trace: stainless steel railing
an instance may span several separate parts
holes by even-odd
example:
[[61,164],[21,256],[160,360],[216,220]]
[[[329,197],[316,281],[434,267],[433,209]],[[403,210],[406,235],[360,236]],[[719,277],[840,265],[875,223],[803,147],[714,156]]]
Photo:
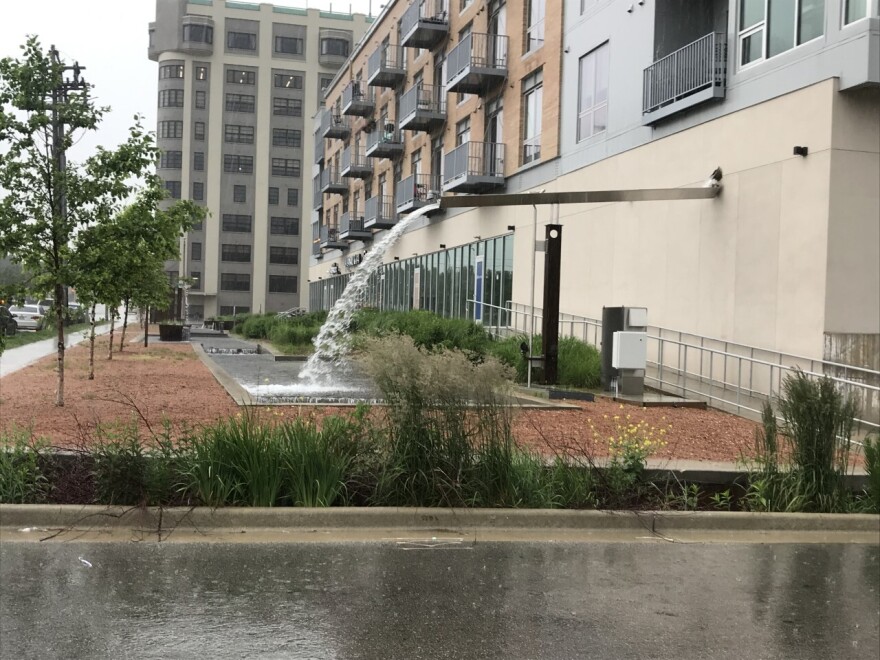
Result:
[[722,87],[726,84],[726,70],[727,48],[725,34],[712,32],[655,62],[643,71],[643,113],[647,114],[665,105],[685,97],[707,87],[717,86]]

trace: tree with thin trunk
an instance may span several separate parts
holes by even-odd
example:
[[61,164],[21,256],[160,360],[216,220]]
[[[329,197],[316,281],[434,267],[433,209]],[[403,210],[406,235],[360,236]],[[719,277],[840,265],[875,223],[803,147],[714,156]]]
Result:
[[78,272],[72,259],[72,242],[78,231],[116,214],[142,178],[154,165],[157,153],[153,137],[143,130],[138,116],[126,142],[115,149],[99,148],[81,164],[66,162],[65,153],[87,131],[96,131],[107,109],[95,105],[88,85],[74,92],[65,92],[65,65],[42,49],[36,37],[31,37],[24,46],[21,58],[0,59],[0,140],[5,152],[0,161],[0,252],[30,271],[39,274],[36,288],[54,292],[54,313],[57,330],[57,384],[55,405],[64,406],[64,383],[66,290],[77,285]]

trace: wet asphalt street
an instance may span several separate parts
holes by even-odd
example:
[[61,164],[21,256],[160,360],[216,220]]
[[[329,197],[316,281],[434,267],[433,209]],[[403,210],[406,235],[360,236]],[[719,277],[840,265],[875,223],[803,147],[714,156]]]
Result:
[[0,658],[442,658],[773,658],[820,659],[877,658],[880,614],[880,551],[873,545],[810,545],[619,543],[490,543],[402,544],[392,539],[373,543],[181,543],[3,542],[0,554]]

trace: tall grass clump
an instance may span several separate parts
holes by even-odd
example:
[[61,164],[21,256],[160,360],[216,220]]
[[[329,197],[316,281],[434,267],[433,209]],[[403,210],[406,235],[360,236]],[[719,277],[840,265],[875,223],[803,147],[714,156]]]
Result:
[[313,338],[317,335],[327,315],[327,311],[320,311],[288,317],[281,317],[276,314],[249,314],[236,317],[235,332],[249,339],[260,339],[270,342],[285,352],[301,352],[310,350]]
[[14,503],[18,504],[39,503],[45,501],[50,486],[41,468],[41,453],[46,443],[34,439],[27,431],[15,430],[7,434],[0,435],[0,503]]
[[880,434],[875,434],[866,438],[864,444],[865,466],[868,477],[867,498],[867,507],[871,512],[880,514]]
[[512,437],[510,413],[505,398],[510,372],[494,358],[476,363],[459,350],[421,350],[409,336],[392,335],[366,342],[361,358],[364,368],[380,389],[386,402],[387,434],[372,504],[403,506],[538,506],[549,499],[541,481],[540,460],[517,448]]
[[[562,386],[585,388],[597,388],[601,382],[601,359],[599,351],[593,346],[573,337],[564,337],[559,340],[558,365],[558,384]],[[528,343],[528,335],[516,335],[492,343],[488,351],[506,365],[516,370],[516,382],[523,382],[527,380],[527,366],[520,350],[521,343]],[[533,339],[533,354],[540,355],[542,350],[542,335],[535,335]]]
[[438,348],[459,350],[477,356],[483,356],[488,350],[491,339],[482,326],[467,319],[447,318],[425,310],[419,310],[403,312],[391,311],[382,311],[369,308],[360,311],[355,317],[353,329],[368,336],[379,337],[398,334],[409,336],[417,347],[429,350]]

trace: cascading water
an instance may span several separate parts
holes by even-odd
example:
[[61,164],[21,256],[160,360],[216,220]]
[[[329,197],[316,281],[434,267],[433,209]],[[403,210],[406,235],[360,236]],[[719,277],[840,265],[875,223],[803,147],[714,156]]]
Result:
[[413,221],[439,208],[439,204],[430,204],[414,211],[402,219],[377,242],[369,251],[360,266],[350,279],[344,291],[333,307],[314,341],[315,351],[300,372],[298,376],[314,385],[327,385],[339,373],[343,359],[349,348],[349,327],[353,316],[364,297],[370,278],[382,264],[385,253],[399,238]]

